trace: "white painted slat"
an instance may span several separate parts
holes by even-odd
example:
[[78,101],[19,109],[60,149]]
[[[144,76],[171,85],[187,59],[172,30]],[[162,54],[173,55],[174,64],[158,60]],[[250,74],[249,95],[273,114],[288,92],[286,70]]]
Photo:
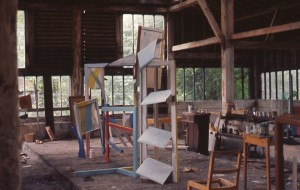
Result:
[[137,170],[136,173],[140,175],[156,182],[162,185],[164,184],[167,179],[170,175],[173,169],[172,167],[168,165],[154,159],[148,157]]
[[171,94],[171,90],[162,90],[164,91],[160,91],[152,92],[145,98],[141,104],[142,105],[146,105],[160,103],[166,102],[168,98],[169,98]]
[[109,64],[109,66],[134,66],[136,62],[136,58],[135,54],[130,54],[132,55],[129,55],[125,57],[119,59]]
[[138,53],[139,66],[141,69],[145,67],[155,58],[155,54],[156,48],[162,40],[161,39],[157,39],[151,42],[151,43],[141,50]]
[[138,142],[143,143],[149,145],[150,145],[161,148],[165,148],[167,144],[171,138],[172,137],[172,133],[169,131],[164,130],[153,127],[149,127],[141,136],[138,140]]

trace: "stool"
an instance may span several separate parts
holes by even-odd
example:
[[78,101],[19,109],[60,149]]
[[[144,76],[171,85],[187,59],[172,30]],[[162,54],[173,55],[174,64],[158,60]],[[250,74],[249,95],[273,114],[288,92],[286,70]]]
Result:
[[254,134],[244,134],[243,137],[243,142],[244,160],[244,189],[247,189],[247,145],[249,144],[256,145],[262,147],[264,147],[266,151],[266,167],[267,185],[267,190],[269,190],[271,189],[270,178],[270,152],[269,147],[272,140],[272,136],[262,136]]

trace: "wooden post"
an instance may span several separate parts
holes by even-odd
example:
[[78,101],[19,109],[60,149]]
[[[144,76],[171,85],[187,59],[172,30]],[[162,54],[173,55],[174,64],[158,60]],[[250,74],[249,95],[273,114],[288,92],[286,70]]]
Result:
[[73,53],[73,70],[71,82],[71,95],[74,96],[81,96],[83,87],[82,86],[82,81],[81,62],[81,9],[77,8],[73,11],[73,48],[74,46]]
[[50,126],[50,127],[54,134],[55,134],[54,122],[53,109],[53,102],[52,89],[52,85],[51,76],[45,76],[43,77],[44,87],[44,91],[45,109],[45,114],[46,126]]
[[0,30],[0,71],[0,132],[1,130],[0,141],[0,189],[21,189],[20,184],[19,148],[20,144],[18,120],[18,111],[17,80],[17,65],[16,42],[16,24],[17,4],[17,0],[0,0],[0,21],[1,25]]
[[174,60],[169,66],[168,71],[169,69],[169,71],[168,75],[170,79],[171,95],[173,99],[170,105],[171,107],[171,123],[172,129],[171,127],[172,137],[172,156],[173,178],[173,182],[177,182],[176,183],[179,181],[178,166],[179,168],[178,153],[178,131],[177,118],[176,99],[176,65]]
[[174,44],[174,28],[173,17],[170,12],[167,16],[167,43],[166,41],[167,47],[167,60],[173,60],[174,58],[174,53],[172,52],[172,48]]
[[221,53],[222,73],[222,114],[227,113],[228,109],[228,105],[233,103],[234,101],[234,49],[230,43],[230,38],[234,31],[234,1],[232,0],[222,0],[221,3],[221,29],[223,33],[225,40],[223,40]]
[[[142,69],[141,68],[141,72],[140,89],[140,97],[141,103],[147,96],[147,69],[146,67]],[[148,126],[147,125],[147,105],[142,105],[140,110],[141,114],[141,127],[140,136],[145,132]],[[140,162],[143,163],[147,157],[148,153],[147,152],[147,145],[143,143],[142,145],[141,143]]]

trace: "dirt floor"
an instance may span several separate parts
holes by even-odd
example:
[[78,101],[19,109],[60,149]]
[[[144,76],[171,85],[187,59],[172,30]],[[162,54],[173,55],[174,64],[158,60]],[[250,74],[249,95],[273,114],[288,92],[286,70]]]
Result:
[[[74,177],[74,171],[122,167],[132,165],[132,148],[124,147],[124,153],[119,153],[111,149],[111,163],[105,163],[105,157],[102,153],[99,139],[92,139],[91,146],[95,149],[96,157],[93,159],[84,159],[78,158],[78,144],[76,140],[65,140],[44,142],[43,144],[29,143],[24,143],[22,152],[26,154],[21,160],[22,190],[33,190],[37,189],[50,190],[79,189],[86,190],[113,189],[118,190],[141,189],[145,190],[166,189],[186,189],[186,183],[188,179],[206,179],[209,157],[198,153],[185,150],[179,150],[179,183],[173,183],[169,179],[163,186],[150,180],[130,177],[120,174],[109,174],[86,177]],[[250,159],[248,163],[248,186],[251,190],[252,187],[261,186],[266,183],[266,179],[264,159],[260,158]],[[171,150],[158,150],[159,160],[165,163],[171,163]],[[290,163],[285,164],[286,170],[286,189],[290,189],[291,181],[291,174]],[[242,167],[240,178],[239,189],[243,189],[244,182],[243,177],[243,169]],[[224,145],[229,146],[239,146],[241,143],[223,141]],[[222,159],[219,164],[224,166],[227,162],[227,159]],[[272,164],[271,175],[274,176],[274,164]],[[153,157],[153,151],[149,150],[149,156]],[[272,176],[272,188],[276,187]],[[182,171],[188,169],[192,170],[188,172]]]

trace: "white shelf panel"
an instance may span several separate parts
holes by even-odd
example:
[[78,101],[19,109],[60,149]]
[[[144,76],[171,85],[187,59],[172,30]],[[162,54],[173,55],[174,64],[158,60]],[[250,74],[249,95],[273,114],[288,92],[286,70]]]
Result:
[[161,148],[165,148],[172,136],[172,133],[169,131],[164,130],[153,127],[149,127],[140,137],[138,140],[138,142],[143,143],[149,145],[150,145]]
[[154,40],[148,45],[144,48],[138,52],[137,56],[138,56],[139,63],[139,67],[142,68],[146,67],[155,57],[156,46],[162,41],[161,39],[157,39],[155,40]]
[[154,159],[148,157],[137,170],[136,173],[140,175],[156,182],[162,185],[164,184],[167,179],[170,175],[173,169],[172,167],[168,165]]
[[162,90],[164,91],[160,91],[152,92],[145,98],[141,104],[141,105],[145,105],[161,103],[166,102],[169,97],[171,96],[171,90]]

